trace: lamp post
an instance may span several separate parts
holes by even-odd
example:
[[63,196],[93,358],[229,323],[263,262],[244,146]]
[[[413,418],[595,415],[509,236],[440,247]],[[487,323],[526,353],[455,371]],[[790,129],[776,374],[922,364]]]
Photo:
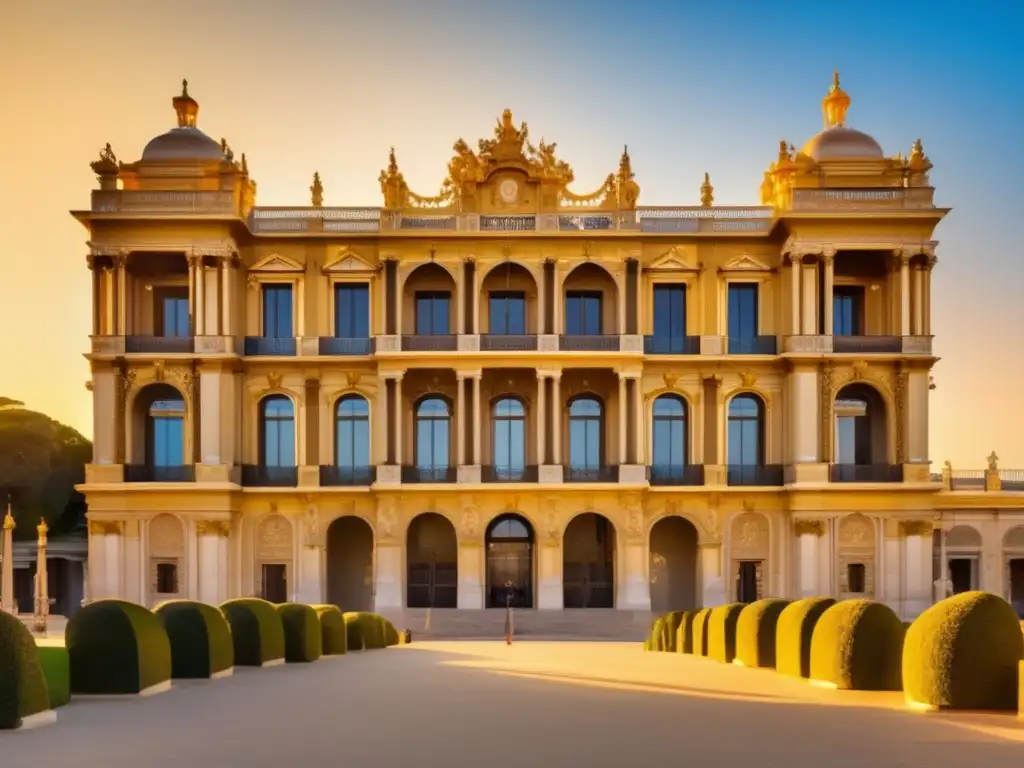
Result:
[[506,644],[511,646],[511,640],[513,632],[512,615],[512,606],[511,606],[515,585],[512,580],[508,580],[505,584],[506,592],[506,607],[505,628]]
[[10,613],[16,613],[16,606],[14,600],[14,575],[13,532],[16,526],[11,510],[10,498],[9,495],[6,513],[2,526],[3,532],[2,564],[0,564],[0,610],[6,611]]
[[47,632],[47,619],[49,612],[48,581],[47,577],[46,556],[47,535],[48,529],[45,520],[41,519],[40,523],[37,527],[38,540],[37,545],[37,560],[35,592],[34,630],[44,637]]

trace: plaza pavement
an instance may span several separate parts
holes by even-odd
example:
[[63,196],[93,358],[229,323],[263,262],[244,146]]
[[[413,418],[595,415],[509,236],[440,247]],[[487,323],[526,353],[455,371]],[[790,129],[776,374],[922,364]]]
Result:
[[239,669],[233,677],[216,682],[177,682],[171,692],[147,698],[76,701],[59,710],[59,723],[34,731],[0,733],[0,764],[7,768],[47,765],[161,767],[355,766],[369,768],[544,768],[550,767],[641,768],[657,765],[846,768],[905,766],[914,768],[1019,763],[1024,756],[1024,723],[1009,715],[921,715],[903,710],[900,694],[863,694],[828,691],[763,670],[749,670],[676,654],[642,652],[639,643],[514,642],[425,642],[263,670]]

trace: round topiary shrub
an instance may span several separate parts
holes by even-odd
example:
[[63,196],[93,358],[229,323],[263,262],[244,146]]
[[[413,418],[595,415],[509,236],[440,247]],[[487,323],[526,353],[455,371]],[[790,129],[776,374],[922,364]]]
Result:
[[831,685],[839,689],[884,691],[901,689],[901,662],[904,631],[902,622],[888,606],[882,603],[864,599],[855,599],[836,603],[823,613],[814,628],[811,645],[810,678],[814,681]]
[[390,621],[383,617],[378,617],[381,623],[381,630],[383,637],[385,648],[400,644],[400,638],[397,630]]
[[665,615],[660,630],[660,636],[659,640],[660,650],[667,652],[675,652],[676,648],[676,637],[679,627],[683,620],[684,612],[680,611],[673,611]]
[[776,630],[776,671],[783,674],[806,678],[810,676],[811,643],[814,629],[822,614],[836,603],[835,599],[822,597],[813,597],[794,601],[784,608],[778,618]]
[[219,609],[201,602],[186,600],[170,600],[156,606],[153,611],[163,624],[171,645],[172,667],[172,677],[178,679],[212,678],[232,669],[234,664],[234,651],[232,634],[227,619]]
[[282,619],[285,639],[285,660],[290,663],[303,663],[316,661],[322,654],[322,630],[316,611],[310,606],[297,603],[285,603],[274,606]]
[[346,626],[347,636],[347,646],[349,650],[364,650],[384,648],[385,644],[383,626],[378,615],[367,612],[347,612],[343,614]]
[[711,610],[707,623],[707,655],[722,663],[732,663],[736,655],[736,630],[739,617],[746,604],[741,603],[733,603],[715,607]]
[[927,709],[1013,709],[1017,708],[1019,666],[1024,652],[1024,642],[1018,617],[1011,605],[996,595],[979,591],[970,591],[943,600],[924,611],[912,624],[905,637],[902,658],[903,687],[908,704]]
[[66,648],[62,646],[54,646],[47,645],[36,647],[49,695],[51,710],[68,704],[70,698],[70,659]]
[[40,662],[34,638],[20,619],[12,614],[0,611],[0,729],[12,729],[20,727],[24,719],[51,709],[51,703],[46,681]]
[[644,651],[650,651],[661,650],[657,647],[657,643],[661,635],[661,627],[664,622],[664,616],[659,616],[653,621],[647,637],[644,641]]
[[321,629],[321,643],[323,655],[344,655],[347,651],[347,634],[345,621],[342,613],[336,605],[314,605],[313,607],[319,620]]
[[221,609],[230,626],[233,642],[235,666],[264,666],[283,662],[285,655],[285,638],[282,620],[273,603],[257,598],[239,598],[222,603]]
[[71,690],[73,694],[138,694],[171,681],[172,661],[170,641],[162,623],[155,614],[143,606],[117,599],[104,599],[89,603],[74,614],[68,622],[65,633],[65,645],[69,654],[71,669]]
[[698,611],[694,616],[692,628],[692,641],[693,655],[698,656],[708,656],[708,622],[712,608],[705,608]]
[[775,668],[776,662],[776,648],[777,622],[784,609],[791,603],[787,600],[770,598],[760,600],[745,606],[740,613],[736,628],[736,657],[734,661],[742,666]]
[[677,653],[689,654],[693,654],[693,629],[696,612],[692,611],[683,611],[680,622],[677,628],[674,648]]

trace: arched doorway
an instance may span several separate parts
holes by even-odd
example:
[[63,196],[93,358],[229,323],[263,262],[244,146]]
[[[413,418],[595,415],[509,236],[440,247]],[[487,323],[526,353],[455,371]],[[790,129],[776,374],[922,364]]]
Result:
[[533,608],[533,531],[528,521],[516,514],[505,514],[498,517],[488,526],[486,534],[486,557],[487,607],[504,607],[511,588],[511,606],[519,608]]
[[344,611],[369,611],[373,609],[373,532],[368,523],[359,517],[347,516],[334,520],[328,528],[326,542],[327,602],[335,605]]
[[455,608],[457,604],[457,593],[458,577],[457,568],[458,548],[456,532],[451,522],[441,514],[430,512],[418,515],[410,524],[407,536],[407,606],[411,608]]
[[698,554],[698,534],[693,524],[683,517],[671,516],[658,521],[650,531],[650,565],[649,574],[651,610],[658,613],[696,609],[699,605],[697,594]]
[[615,582],[615,529],[611,522],[602,515],[594,513],[584,513],[574,517],[566,529],[563,541],[563,599],[565,608],[614,608]]

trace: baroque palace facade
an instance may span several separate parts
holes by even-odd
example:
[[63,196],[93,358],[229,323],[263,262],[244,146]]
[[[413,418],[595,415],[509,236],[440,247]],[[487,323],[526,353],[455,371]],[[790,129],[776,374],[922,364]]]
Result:
[[409,190],[393,151],[380,179],[383,208],[328,208],[316,174],[309,207],[259,207],[245,157],[197,129],[198,105],[186,89],[173,100],[178,126],[148,142],[138,162],[118,163],[109,145],[92,165],[98,179],[90,210],[72,214],[88,229],[94,296],[90,354],[95,415],[94,457],[82,489],[89,504],[88,598],[117,596],[149,604],[175,596],[212,602],[247,594],[390,613],[417,608],[614,608],[645,612],[783,595],[871,596],[911,617],[928,605],[949,575],[963,589],[963,566],[938,567],[967,558],[970,584],[1024,597],[1024,564],[1002,545],[1014,513],[993,511],[994,500],[1018,501],[986,472],[988,486],[956,491],[955,472],[931,475],[928,449],[933,229],[948,211],[936,206],[920,141],[904,156],[887,157],[873,138],[845,125],[849,99],[836,78],[823,103],[825,127],[798,151],[784,141],[763,179],[760,207],[716,207],[707,175],[695,207],[642,207],[628,152],[595,193],[574,194],[572,168],[506,112],[476,149],[457,141],[439,195],[426,197]]

